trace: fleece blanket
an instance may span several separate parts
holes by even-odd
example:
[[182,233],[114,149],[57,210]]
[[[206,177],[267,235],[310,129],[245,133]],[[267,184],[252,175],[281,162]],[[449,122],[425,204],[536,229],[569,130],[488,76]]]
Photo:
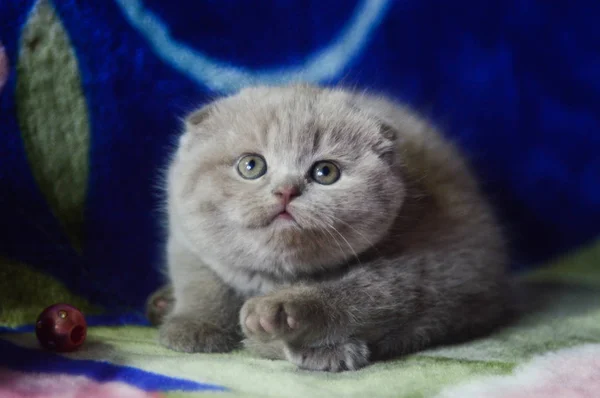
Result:
[[[600,242],[519,277],[528,290],[529,310],[517,321],[487,337],[459,345],[433,348],[410,356],[370,366],[359,371],[331,374],[297,370],[291,363],[255,358],[243,351],[226,354],[185,354],[172,352],[157,345],[155,328],[136,325],[90,326],[87,340],[77,352],[66,354],[53,354],[41,349],[29,325],[22,331],[0,333],[0,397],[20,398],[39,397],[132,397],[136,398],[221,396],[226,397],[348,397],[525,398],[567,397],[572,398],[594,398],[600,395]],[[4,308],[0,316],[4,320],[27,310],[16,303],[11,309]],[[74,299],[62,286],[49,285],[57,299]],[[26,298],[30,305],[44,306],[40,296],[37,302]]]
[[[599,251],[594,242],[600,234],[600,62],[598,58],[600,3],[593,0],[519,1],[357,0],[248,2],[239,0],[213,2],[140,0],[76,1],[60,0],[2,0],[0,4],[0,321],[0,396],[182,396],[198,394],[261,396],[435,396],[504,396],[549,391],[582,394],[597,383]],[[489,338],[461,346],[440,348],[349,374],[332,375],[299,373],[286,363],[259,360],[241,352],[225,355],[182,355],[160,349],[141,312],[145,297],[159,286],[164,237],[158,210],[161,196],[156,184],[180,129],[180,116],[205,102],[250,84],[273,84],[299,81],[362,87],[379,91],[409,103],[436,123],[465,151],[503,222],[513,250],[515,271],[534,284],[543,304],[537,312]],[[31,331],[36,317],[43,308],[61,300],[83,309],[90,326],[88,341],[80,351],[64,356],[40,351]]]

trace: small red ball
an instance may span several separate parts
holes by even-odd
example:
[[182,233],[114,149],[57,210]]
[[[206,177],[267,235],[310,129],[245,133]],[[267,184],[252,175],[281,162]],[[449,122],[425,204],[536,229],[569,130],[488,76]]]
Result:
[[87,333],[87,324],[81,311],[74,307],[67,304],[59,303],[48,307],[38,316],[35,329],[37,338],[40,343],[44,348],[60,352],[68,352],[76,349],[84,343]]

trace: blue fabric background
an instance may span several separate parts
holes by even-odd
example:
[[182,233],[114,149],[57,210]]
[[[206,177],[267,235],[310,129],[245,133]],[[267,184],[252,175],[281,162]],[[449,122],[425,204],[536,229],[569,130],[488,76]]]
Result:
[[[515,255],[515,269],[530,267],[587,242],[600,234],[600,1],[488,0],[406,0],[388,2],[364,42],[336,76],[324,79],[323,84],[340,83],[379,90],[410,103],[430,117],[462,146],[472,161],[507,228]],[[86,240],[83,255],[75,253],[35,184],[26,159],[15,113],[14,91],[16,75],[12,75],[0,101],[0,255],[24,261],[63,280],[74,291],[106,306],[141,305],[146,297],[159,283],[162,234],[158,217],[157,171],[164,166],[174,138],[179,132],[179,118],[189,110],[219,94],[174,65],[128,19],[119,5],[127,1],[55,1],[55,6],[77,55],[91,121],[90,173],[86,209]],[[249,2],[241,0],[169,1],[147,0],[140,3],[169,29],[172,39],[226,66],[260,73],[299,65],[341,35],[363,2],[354,0]],[[18,55],[18,36],[34,1],[4,0],[0,3],[0,35],[14,68]]]
[[98,382],[118,382],[125,383],[146,391],[226,391],[226,388],[216,385],[195,382],[183,379],[179,379],[145,371],[134,367],[126,366],[119,366],[105,361],[75,360],[50,352],[39,350],[31,350],[22,348],[0,339],[0,349],[3,354],[0,358],[0,365],[8,367],[13,370],[27,372],[51,373],[64,375],[85,376]]

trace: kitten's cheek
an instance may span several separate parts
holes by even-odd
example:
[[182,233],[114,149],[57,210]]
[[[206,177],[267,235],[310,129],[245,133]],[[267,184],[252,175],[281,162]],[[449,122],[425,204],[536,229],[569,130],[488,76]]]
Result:
[[239,207],[223,206],[222,215],[224,216],[227,223],[232,226],[236,226],[249,227],[251,223],[248,219],[240,209]]

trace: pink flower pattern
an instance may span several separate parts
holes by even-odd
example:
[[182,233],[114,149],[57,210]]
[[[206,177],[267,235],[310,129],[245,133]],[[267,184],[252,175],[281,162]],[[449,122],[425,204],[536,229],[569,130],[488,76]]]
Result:
[[163,398],[163,394],[155,392],[147,392],[127,384],[119,382],[112,382],[100,383],[84,376],[77,376],[62,374],[40,373],[26,373],[0,368],[0,398],[7,398]]

